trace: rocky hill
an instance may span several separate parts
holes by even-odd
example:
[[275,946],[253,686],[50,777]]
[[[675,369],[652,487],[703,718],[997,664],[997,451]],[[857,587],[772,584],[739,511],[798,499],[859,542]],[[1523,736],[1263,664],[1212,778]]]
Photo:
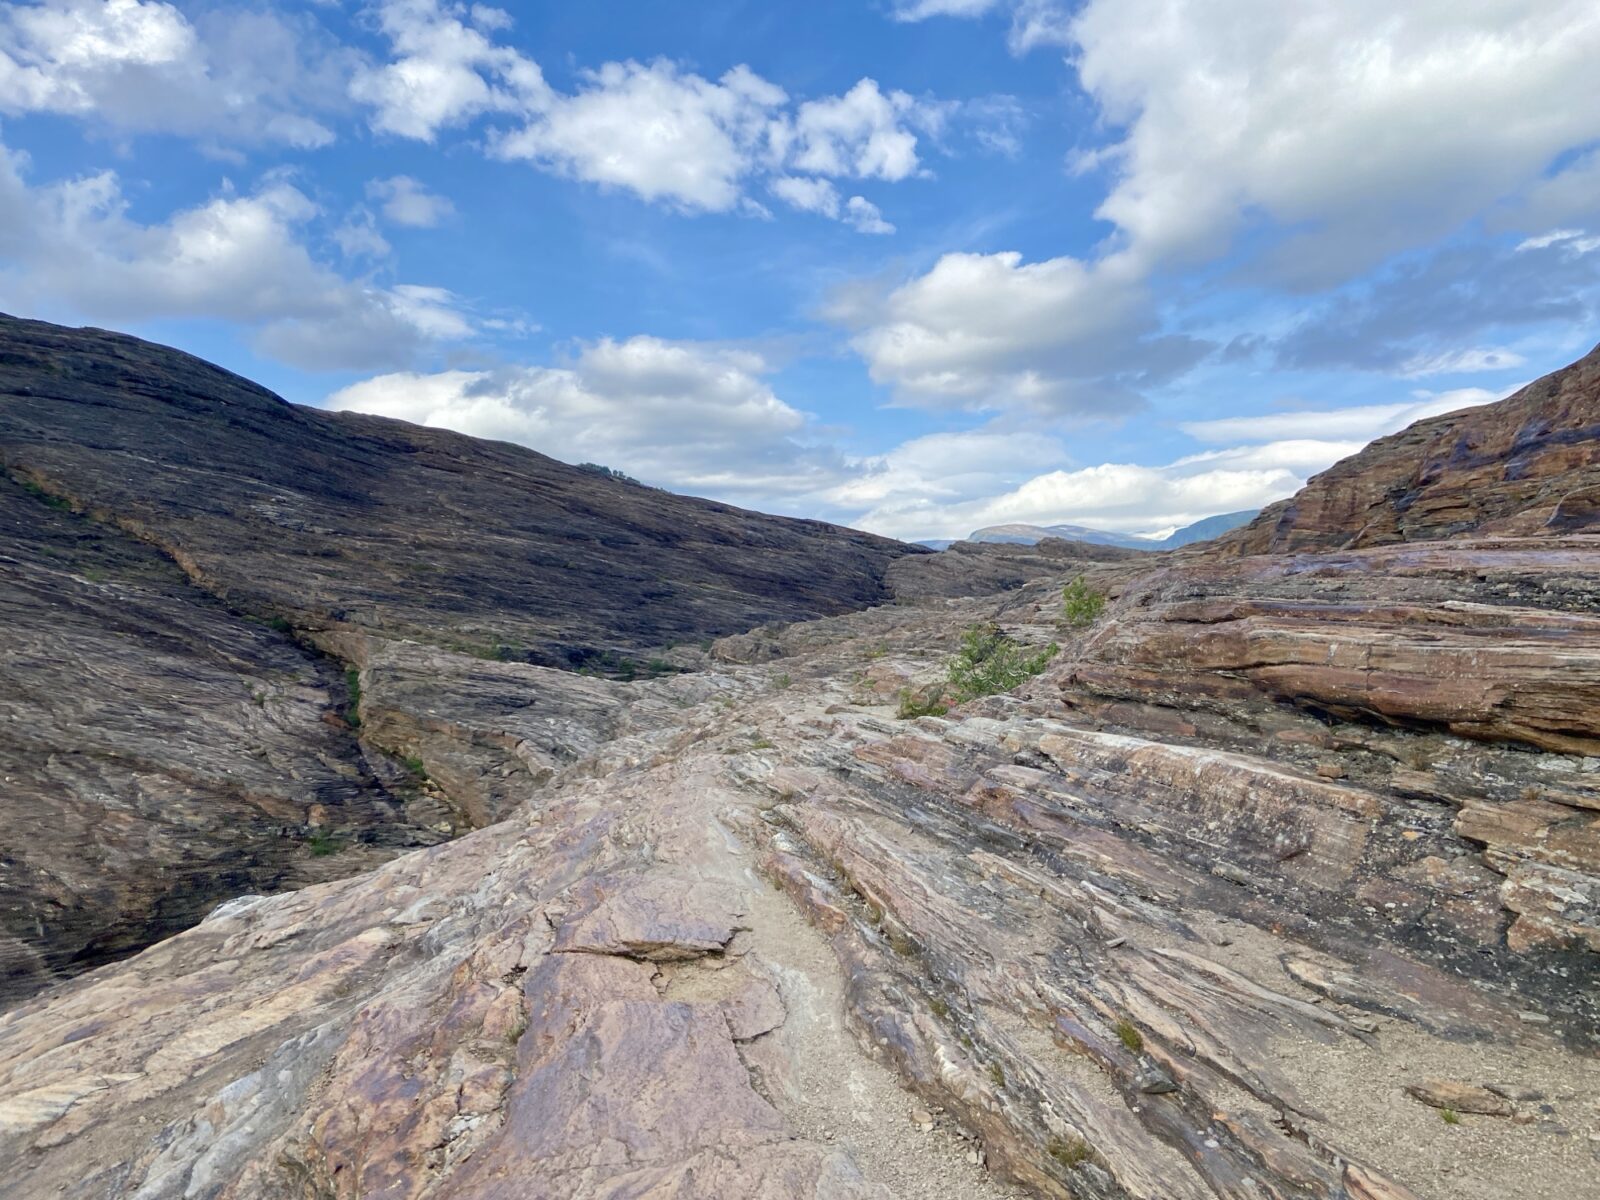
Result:
[[[492,824],[341,879],[224,904],[194,928],[37,995],[0,1016],[0,1168],[21,1197],[637,1197],[1408,1200],[1586,1197],[1600,1166],[1600,530],[1581,516],[1599,453],[1600,380],[1584,363],[1500,405],[1425,424],[1369,450],[1374,479],[1343,465],[1225,546],[1133,561],[1059,560],[1068,568],[986,597],[939,595],[943,577],[915,577],[925,599],[760,628],[673,653],[682,673],[629,681],[482,657],[391,625],[295,614],[295,645],[327,647],[358,666],[359,745],[369,764],[415,758],[429,800]],[[937,691],[966,629],[993,624],[1030,651],[1059,643],[1045,670],[1013,690],[902,719],[901,699]],[[1105,613],[1064,625],[1059,586],[1069,575],[1111,594]],[[268,672],[281,648],[265,640],[227,649],[241,670]],[[156,610],[172,577],[143,559],[129,564]],[[105,618],[86,608],[79,643]]]
[[1233,542],[1245,554],[1335,549],[1502,533],[1522,536],[1593,531],[1600,520],[1600,402],[1600,351],[1599,347],[1582,360],[1533,383],[1502,402],[1427,419],[1380,440],[1313,479],[1296,497],[1267,510]]
[[[402,670],[425,670],[430,646],[474,657],[489,676],[499,661],[548,663],[616,676],[666,669],[647,655],[766,623],[839,613],[888,599],[887,568],[915,548],[828,525],[775,518],[615,481],[520,448],[368,417],[300,408],[198,359],[122,335],[0,317],[0,595],[8,648],[0,663],[0,756],[7,792],[0,833],[0,1002],[188,927],[221,899],[347,875],[409,846],[429,844],[502,815],[500,780],[565,754],[564,732],[548,727],[537,695],[512,700],[538,732],[465,761],[429,750],[425,730],[393,731],[373,702]],[[361,673],[381,645],[392,667],[378,683]]]

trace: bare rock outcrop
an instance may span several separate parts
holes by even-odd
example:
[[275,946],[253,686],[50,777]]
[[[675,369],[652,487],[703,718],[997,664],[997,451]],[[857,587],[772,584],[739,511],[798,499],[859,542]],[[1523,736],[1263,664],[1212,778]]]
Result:
[[1428,541],[1474,534],[1540,535],[1594,532],[1600,523],[1600,349],[1585,358],[1531,384],[1506,400],[1424,420],[1375,443],[1317,476],[1294,499],[1274,505],[1244,529],[1219,540],[1245,555],[1365,547],[1400,541]]
[[[25,1197],[343,1197],[1051,1198],[1055,1200],[1477,1200],[1588,1195],[1596,1175],[1600,1038],[1600,757],[1595,720],[1600,535],[1548,528],[1564,468],[1581,484],[1592,463],[1593,436],[1558,439],[1535,490],[1520,494],[1514,455],[1457,476],[1463,518],[1354,546],[1239,555],[1181,552],[1137,570],[1102,562],[1080,572],[1112,602],[1091,628],[1063,626],[1058,576],[986,597],[945,597],[759,629],[718,641],[687,673],[631,683],[482,658],[371,627],[315,629],[304,635],[358,669],[362,729],[448,783],[447,798],[488,826],[345,879],[224,905],[197,927],[31,998],[0,1017],[0,1168]],[[1022,687],[908,721],[896,718],[895,682],[934,678],[976,622],[996,622],[1020,644],[1060,643],[1051,665]],[[1509,405],[1515,424],[1596,407],[1562,379]],[[1439,514],[1453,505],[1442,483],[1427,502]]]
[[920,549],[820,523],[769,517],[601,477],[516,447],[369,417],[302,408],[191,356],[125,336],[0,317],[0,592],[9,638],[1,667],[0,1004],[189,926],[220,900],[352,874],[397,852],[501,819],[523,796],[519,788],[626,729],[622,702],[598,681],[548,700],[535,663],[630,675],[650,650],[784,620],[850,611],[888,598],[887,566]]

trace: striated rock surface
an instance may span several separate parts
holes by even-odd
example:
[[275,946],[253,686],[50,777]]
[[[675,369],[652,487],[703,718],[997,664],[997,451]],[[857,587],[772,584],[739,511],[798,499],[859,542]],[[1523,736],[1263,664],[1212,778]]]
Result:
[[1242,531],[1222,538],[1244,555],[1364,547],[1400,541],[1427,541],[1467,534],[1554,535],[1600,531],[1600,349],[1587,357],[1530,385],[1504,401],[1424,420],[1379,441],[1317,476],[1294,499],[1271,507]]
[[265,624],[247,622],[191,586],[177,567],[156,552],[0,479],[0,622],[6,631],[0,683],[0,1005],[59,977],[118,957],[193,924],[217,902],[242,893],[276,891],[360,870],[406,847],[438,841],[447,811],[400,773],[369,762],[339,716],[346,688],[341,671]]
[[[1445,1200],[1588,1196],[1600,1165],[1599,758],[1595,717],[1600,534],[1522,530],[1523,514],[1485,501],[1480,524],[1338,548],[1084,564],[989,597],[940,597],[746,632],[673,658],[688,673],[628,682],[476,657],[365,625],[306,629],[303,638],[357,667],[363,735],[420,768],[473,832],[337,881],[224,905],[197,927],[33,997],[0,1016],[0,1169],[23,1197],[302,1197],[1091,1198],[1095,1200]],[[1048,669],[1018,689],[915,720],[895,719],[898,691],[936,684],[967,626],[993,620],[1024,645],[1061,644]],[[1078,573],[1113,597],[1104,618],[1085,630],[1061,627],[1059,584]],[[1580,482],[1593,443],[1564,442]],[[1463,488],[1494,495],[1493,473],[1460,476]],[[1547,471],[1529,513],[1563,486]]]

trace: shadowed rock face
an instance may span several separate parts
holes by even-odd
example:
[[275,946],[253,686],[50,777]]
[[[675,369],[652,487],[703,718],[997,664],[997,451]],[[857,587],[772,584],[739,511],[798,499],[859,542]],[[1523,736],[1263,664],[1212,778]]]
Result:
[[381,784],[339,717],[346,683],[337,669],[264,624],[247,622],[196,588],[162,554],[0,479],[0,617],[6,644],[0,669],[0,1004],[52,980],[120,956],[193,924],[218,901],[241,893],[282,890],[362,869],[403,848],[441,840],[434,827],[449,811],[412,787]]
[[[455,809],[500,822],[349,878],[224,906],[198,926],[0,1014],[0,1168],[26,1198],[662,1197],[731,1200],[1046,1197],[1056,1200],[1484,1200],[1590,1194],[1600,1122],[1600,763],[1595,711],[1600,536],[1548,527],[1573,491],[1550,469],[1516,511],[1514,455],[1427,493],[1434,511],[1484,509],[1443,538],[1388,537],[1360,547],[1254,554],[1182,552],[1141,567],[1077,559],[995,597],[951,598],[945,572],[904,581],[931,599],[753,631],[675,654],[690,673],[629,684],[406,642],[375,626],[314,627],[303,635],[358,666],[364,737],[423,765]],[[1024,644],[1062,643],[1049,668],[1016,691],[908,722],[895,719],[898,692],[935,683],[966,626],[993,620]],[[1060,627],[1060,585],[1069,572],[1112,594],[1105,618],[1085,631]],[[1556,455],[1583,482],[1593,445],[1578,438]],[[1547,390],[1556,416],[1600,398]],[[1514,421],[1544,419],[1524,399]],[[1394,479],[1419,475],[1390,455]]]
[[0,317],[0,458],[9,470],[163,548],[207,589],[238,604],[316,627],[335,624],[552,665],[579,665],[601,652],[628,654],[745,630],[765,621],[803,619],[851,610],[890,598],[882,577],[889,563],[922,549],[822,523],[777,518],[603,478],[521,448],[379,418],[293,406],[251,383],[190,356],[121,335]]

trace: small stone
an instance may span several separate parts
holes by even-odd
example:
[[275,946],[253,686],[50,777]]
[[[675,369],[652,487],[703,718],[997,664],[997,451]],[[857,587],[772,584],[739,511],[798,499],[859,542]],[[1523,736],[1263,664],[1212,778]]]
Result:
[[970,1150],[967,1155],[967,1163],[974,1165],[981,1165],[983,1161],[983,1157],[981,1152],[977,1150]]
[[1159,1095],[1173,1093],[1178,1089],[1175,1081],[1164,1071],[1152,1065],[1142,1067],[1134,1077],[1134,1085],[1142,1093],[1150,1095]]
[[1108,948],[1116,948],[1125,944],[1127,940],[1125,936],[1118,936],[1107,941],[1105,944]]
[[1519,1019],[1525,1023],[1534,1024],[1549,1024],[1550,1018],[1544,1014],[1530,1011],[1523,1011],[1518,1013]]
[[914,1108],[910,1115],[911,1122],[920,1132],[931,1132],[934,1127],[934,1117],[924,1108]]
[[1411,1097],[1431,1107],[1465,1113],[1494,1116],[1510,1116],[1514,1110],[1507,1100],[1486,1088],[1458,1081],[1438,1079],[1433,1079],[1406,1085],[1405,1090]]

